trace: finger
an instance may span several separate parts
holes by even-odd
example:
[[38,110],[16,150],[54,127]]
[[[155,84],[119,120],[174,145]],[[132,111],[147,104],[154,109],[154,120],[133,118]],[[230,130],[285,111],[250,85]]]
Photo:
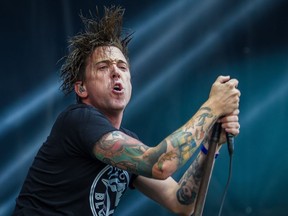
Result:
[[233,78],[234,79],[231,79],[226,83],[229,84],[236,88],[238,87],[239,81],[237,79]]
[[216,82],[225,83],[230,80],[230,76],[221,76],[223,75],[219,76],[218,77],[216,80]]
[[240,113],[240,111],[241,110],[237,109],[235,110],[230,114],[233,115],[237,115],[237,117]]
[[236,115],[232,115],[225,117],[220,121],[223,123],[233,123],[234,122],[238,123],[239,119],[240,118]]
[[240,128],[225,128],[225,132],[228,133],[230,133],[234,135],[235,136],[237,136],[240,132]]
[[239,120],[238,113],[239,115],[239,109],[238,111],[236,110],[231,114],[223,117],[218,120],[219,123],[234,122],[238,122]]
[[[238,116],[240,114],[240,110],[239,109],[235,109],[231,114],[225,116],[225,117],[232,116]],[[223,116],[223,118],[224,118],[224,117]]]
[[227,129],[231,129],[235,128],[236,129],[240,129],[240,125],[239,122],[224,122],[226,123],[222,123],[221,126],[222,128]]
[[229,123],[225,123],[221,125],[223,127],[226,132],[231,133],[235,135],[239,133],[240,131],[240,126],[239,122],[235,122],[231,123],[231,122]]
[[237,90],[237,86],[235,90],[236,90],[236,96],[237,94],[240,99],[241,93],[239,89],[238,88]]

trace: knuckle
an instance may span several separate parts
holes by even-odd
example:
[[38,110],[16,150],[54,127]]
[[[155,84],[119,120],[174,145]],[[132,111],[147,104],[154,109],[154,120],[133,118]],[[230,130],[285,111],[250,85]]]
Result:
[[227,82],[226,84],[229,88],[233,88],[234,86],[233,82]]

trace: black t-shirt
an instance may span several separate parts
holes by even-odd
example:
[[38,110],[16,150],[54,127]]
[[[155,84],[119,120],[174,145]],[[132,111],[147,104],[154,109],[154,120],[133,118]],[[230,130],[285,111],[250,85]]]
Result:
[[[39,150],[29,171],[20,193],[16,201],[16,207],[13,215],[39,215],[43,216],[58,215],[83,215],[104,216],[112,215],[121,197],[134,177],[131,173],[108,165],[96,159],[93,153],[93,148],[96,142],[106,133],[117,130],[111,124],[106,117],[93,107],[83,104],[76,104],[70,106],[63,112],[58,117],[46,141]],[[120,130],[132,137],[137,138],[135,134],[126,129],[122,128]]]

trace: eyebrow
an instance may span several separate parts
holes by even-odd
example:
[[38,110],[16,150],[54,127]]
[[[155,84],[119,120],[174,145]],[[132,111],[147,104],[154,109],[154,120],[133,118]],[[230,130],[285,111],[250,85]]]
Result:
[[120,59],[116,60],[104,59],[105,60],[101,60],[93,64],[96,66],[99,64],[103,63],[107,63],[107,64],[115,62],[116,64],[123,63],[127,65],[129,67],[130,67],[129,63],[125,61]]

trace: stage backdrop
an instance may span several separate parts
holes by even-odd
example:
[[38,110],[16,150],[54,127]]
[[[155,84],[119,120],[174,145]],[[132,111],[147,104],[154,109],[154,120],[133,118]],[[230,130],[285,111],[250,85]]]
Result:
[[[1,53],[0,149],[1,158],[0,165],[0,216],[10,215],[15,203],[15,199],[19,191],[35,154],[47,136],[56,117],[67,105],[74,102],[74,97],[64,97],[59,90],[59,69],[62,65],[59,61],[67,52],[67,39],[82,30],[79,15],[80,10],[85,14],[95,10],[96,5],[123,5],[126,9],[124,23],[126,27],[136,32],[130,46],[130,56],[133,81],[133,97],[125,113],[123,125],[136,132],[144,143],[153,146],[188,120],[208,97],[211,85],[218,75],[231,75],[239,80],[239,88],[242,92],[240,110],[241,133],[235,140],[235,148],[232,178],[223,211],[223,215],[239,216],[250,215],[256,216],[287,215],[288,207],[288,173],[287,116],[288,102],[288,28],[288,2],[284,0],[213,0],[105,1],[79,0],[46,1],[13,0],[0,3]],[[217,215],[227,178],[229,157],[225,146],[216,162],[207,197],[204,215]],[[135,190],[128,191],[115,213],[120,216],[173,215]],[[177,179],[183,174],[182,170],[172,176]]]

